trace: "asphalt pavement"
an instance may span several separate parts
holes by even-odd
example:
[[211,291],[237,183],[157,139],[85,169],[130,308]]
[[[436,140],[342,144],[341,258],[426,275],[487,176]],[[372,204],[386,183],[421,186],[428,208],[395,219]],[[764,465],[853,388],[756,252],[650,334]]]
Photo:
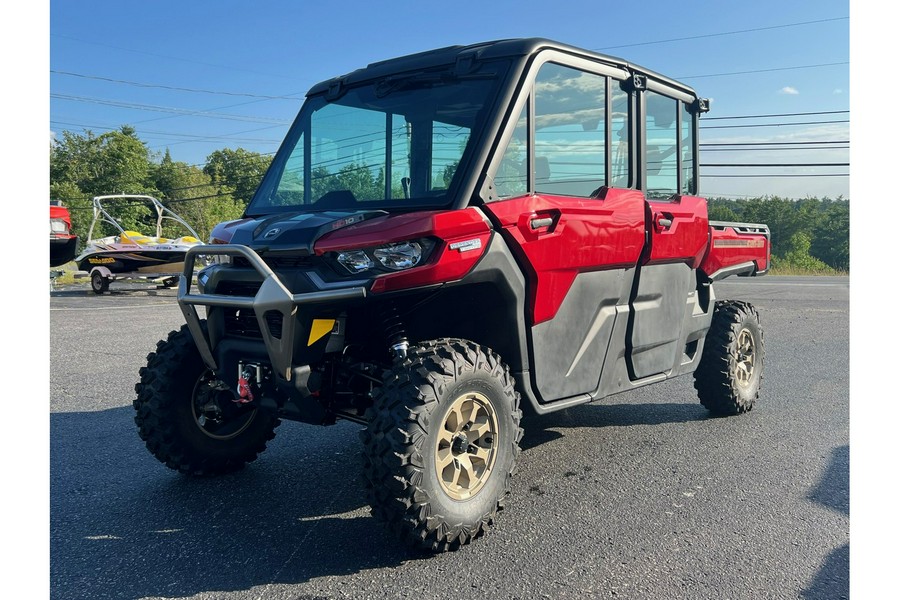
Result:
[[211,479],[185,478],[156,461],[138,438],[131,405],[138,371],[158,340],[183,323],[173,290],[113,284],[110,293],[98,297],[84,285],[57,287],[50,297],[50,596],[61,600],[170,598],[314,600],[340,598],[461,598],[808,599],[829,600],[849,597],[849,278],[731,278],[715,285],[718,297],[752,301],[760,312],[767,348],[761,400],[751,413],[737,417],[711,418],[698,402],[689,376],[524,422],[523,449],[506,508],[486,536],[456,552],[428,557],[405,549],[369,515],[360,479],[358,425],[345,422],[325,428],[284,421],[261,458],[238,473]]

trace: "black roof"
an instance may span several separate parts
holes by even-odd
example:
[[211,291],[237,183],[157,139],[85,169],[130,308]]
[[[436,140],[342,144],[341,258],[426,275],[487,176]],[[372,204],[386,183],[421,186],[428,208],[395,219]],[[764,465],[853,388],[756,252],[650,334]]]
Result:
[[505,57],[527,57],[546,49],[553,49],[645,75],[650,78],[670,85],[696,97],[696,93],[691,87],[655,72],[619,58],[602,54],[543,38],[520,38],[490,41],[465,46],[461,45],[449,46],[372,63],[365,67],[344,75],[321,82],[312,87],[306,95],[312,95],[324,92],[336,85],[352,85],[374,79],[378,79],[399,73],[437,68],[455,64],[458,60],[470,57],[479,60],[486,60]]

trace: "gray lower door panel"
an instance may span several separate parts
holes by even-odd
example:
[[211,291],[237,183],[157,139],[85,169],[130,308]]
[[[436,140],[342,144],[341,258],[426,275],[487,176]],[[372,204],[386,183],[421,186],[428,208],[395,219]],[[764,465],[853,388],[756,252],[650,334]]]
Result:
[[[557,314],[552,320],[534,326],[531,330],[531,341],[533,357],[533,375],[536,388],[544,402],[593,392],[597,389],[611,335],[618,311],[616,306],[627,303],[632,286],[634,270],[616,270],[581,273],[576,277]],[[682,311],[685,300],[681,297]]]
[[633,380],[670,371],[683,350],[681,342],[687,299],[696,286],[695,272],[685,263],[644,266],[640,268],[637,292],[631,304],[631,324],[627,356]]

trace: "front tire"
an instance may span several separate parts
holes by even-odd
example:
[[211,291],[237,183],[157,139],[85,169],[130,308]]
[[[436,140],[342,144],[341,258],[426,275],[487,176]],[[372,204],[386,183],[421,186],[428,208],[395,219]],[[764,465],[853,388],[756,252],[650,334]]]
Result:
[[763,332],[757,311],[750,303],[737,301],[718,301],[715,306],[712,323],[706,339],[700,363],[694,374],[694,384],[702,405],[715,415],[721,416],[736,415],[750,411],[758,398],[762,377],[764,357]]
[[464,340],[444,339],[423,343],[409,350],[407,359],[396,364],[382,387],[375,392],[373,405],[367,413],[369,425],[361,434],[364,447],[364,476],[373,515],[414,547],[434,552],[454,550],[482,535],[491,524],[508,491],[521,440],[519,397],[508,369],[493,351]]
[[257,458],[274,436],[274,429],[280,422],[273,414],[232,402],[235,396],[229,387],[218,380],[203,362],[186,324],[180,330],[171,332],[167,339],[158,343],[156,351],[147,356],[147,366],[140,369],[140,380],[135,386],[137,397],[133,404],[136,411],[135,420],[141,438],[154,456],[169,467],[186,474],[201,476],[236,471]]

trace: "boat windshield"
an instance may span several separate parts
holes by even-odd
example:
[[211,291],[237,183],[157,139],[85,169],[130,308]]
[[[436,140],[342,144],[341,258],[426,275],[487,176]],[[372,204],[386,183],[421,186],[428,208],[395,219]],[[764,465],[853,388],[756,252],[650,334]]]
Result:
[[416,209],[446,207],[452,199],[491,107],[506,67],[506,62],[485,62],[468,74],[456,75],[451,70],[418,72],[387,77],[335,93],[311,96],[306,102],[246,212],[250,216],[289,211],[352,209]]

